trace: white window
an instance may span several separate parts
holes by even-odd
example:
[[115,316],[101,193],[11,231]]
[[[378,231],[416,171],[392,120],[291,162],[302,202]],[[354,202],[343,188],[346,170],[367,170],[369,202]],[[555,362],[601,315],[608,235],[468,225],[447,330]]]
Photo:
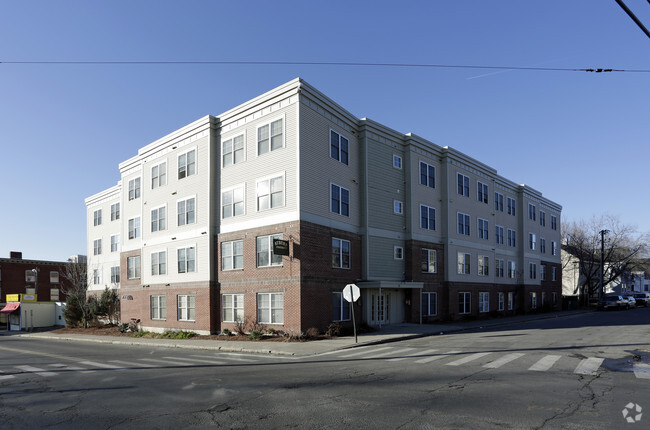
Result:
[[403,203],[402,201],[394,200],[394,213],[399,215],[403,214]]
[[516,262],[512,261],[508,261],[507,263],[508,267],[508,278],[513,279],[517,278],[516,277]]
[[140,256],[133,256],[127,258],[127,279],[135,279],[140,278]]
[[499,225],[495,226],[495,240],[496,244],[504,244],[504,227],[502,226],[497,226]]
[[151,167],[151,173],[152,180],[151,184],[151,188],[154,189],[166,185],[166,177],[167,163],[163,162],[157,165]]
[[235,322],[244,320],[244,294],[222,294],[222,322]]
[[551,269],[552,275],[552,281],[557,281],[557,269],[554,265]]
[[483,183],[479,181],[477,181],[477,198],[479,202],[488,203],[488,185]]
[[479,312],[484,313],[489,312],[489,292],[479,292]]
[[262,155],[281,148],[284,146],[283,137],[283,119],[278,119],[268,124],[258,127],[257,132],[257,141],[258,155]]
[[60,299],[60,289],[58,288],[51,288],[50,291],[50,301],[59,301]]
[[195,321],[195,295],[178,295],[178,321]]
[[457,216],[458,220],[458,234],[465,235],[470,235],[470,215],[458,212]]
[[342,239],[336,238],[332,238],[332,267],[335,268],[350,269],[350,241]]
[[59,272],[57,271],[50,271],[50,283],[53,284],[58,284],[60,283],[60,279]]
[[489,226],[488,220],[484,219],[478,218],[477,222],[478,226],[478,238],[488,240],[488,236]]
[[340,292],[334,292],[332,298],[332,306],[333,310],[332,319],[334,321],[346,321],[351,319],[350,303],[343,298],[343,294]]
[[120,267],[118,266],[115,266],[111,267],[111,283],[114,284],[118,284],[120,281]]
[[397,169],[402,169],[402,157],[401,157],[397,155],[393,154],[393,167]]
[[516,247],[516,231],[511,229],[507,229],[507,246]]
[[347,138],[338,133],[333,130],[330,130],[330,157],[344,164],[348,165],[349,149],[349,142]]
[[514,293],[512,292],[508,292],[507,297],[507,309],[509,310],[513,310],[514,306]]
[[529,233],[529,247],[531,250],[535,250],[536,248],[536,235],[533,233]]
[[157,252],[152,252],[151,257],[151,273],[153,276],[166,274],[166,266],[167,260],[166,255],[166,251],[161,251]]
[[225,167],[245,161],[245,138],[244,134],[242,134],[223,141],[222,146],[222,163],[223,167]]
[[257,246],[257,267],[282,266],[282,255],[276,255],[273,251],[273,239],[282,239],[282,234],[274,234],[276,235],[261,236],[256,238]]
[[557,230],[557,217],[555,215],[551,215],[551,227],[553,230]]
[[196,222],[195,211],[196,201],[195,197],[191,197],[177,202],[177,212],[178,226],[184,226],[182,225],[192,224]]
[[435,208],[425,205],[420,205],[420,228],[425,229],[431,230],[435,230],[435,217],[436,213]]
[[489,257],[487,256],[479,255],[478,258],[478,275],[483,276],[488,276],[489,274]]
[[459,313],[462,314],[469,314],[471,311],[471,296],[470,292],[459,292],[458,295]]
[[471,255],[468,253],[458,252],[457,256],[458,274],[462,274],[466,275],[470,274],[470,261]]
[[421,264],[422,272],[429,273],[437,273],[437,254],[436,250],[428,249],[422,249],[421,256]]
[[93,254],[96,255],[100,255],[102,252],[102,240],[100,239],[95,239],[93,243]]
[[128,200],[130,201],[139,198],[141,194],[141,178],[137,178],[133,179],[128,182]]
[[422,292],[422,316],[433,316],[437,315],[437,292]]
[[504,268],[504,263],[505,263],[503,259],[496,259],[495,270],[495,276],[503,278],[505,273]]
[[280,175],[275,177],[259,180],[256,187],[257,193],[257,210],[261,211],[273,208],[284,206],[284,176]]
[[469,185],[470,181],[469,177],[464,175],[460,173],[457,173],[457,193],[464,196],[469,197]]
[[435,188],[435,168],[434,166],[420,160],[420,184],[426,186],[430,188]]
[[528,218],[533,221],[537,220],[536,219],[536,206],[533,204],[529,203],[528,206]]
[[531,307],[532,309],[536,309],[537,307],[537,293],[535,292],[531,292],[530,295],[531,303]]
[[195,174],[196,172],[196,148],[189,151],[178,156],[178,178],[179,180]]
[[94,226],[98,226],[101,225],[102,221],[102,210],[100,209],[95,211],[94,211],[93,215],[94,221],[93,220]]
[[128,222],[128,232],[129,236],[128,236],[130,240],[132,239],[139,238],[141,234],[141,232],[140,217],[134,217],[136,218],[129,219]]
[[399,246],[394,246],[394,259],[397,260],[403,260],[404,258],[403,252],[403,248]]
[[333,183],[331,185],[331,194],[330,198],[331,202],[331,212],[341,215],[345,216],[349,216],[349,190],[337,185]]
[[222,271],[243,269],[244,262],[243,249],[243,240],[236,240],[234,241],[223,242],[221,246],[221,267]]
[[245,210],[244,197],[244,186],[242,185],[232,189],[223,191],[221,196],[222,214],[222,218],[224,219],[236,216],[243,215]]
[[551,252],[553,256],[557,255],[557,243],[554,241],[552,241],[551,244]]
[[119,234],[117,235],[112,235],[111,238],[111,252],[118,252],[119,250],[119,238],[120,238]]
[[164,206],[151,210],[151,232],[161,231],[166,229],[166,207]]
[[93,283],[94,285],[98,285],[101,284],[101,270],[99,269],[93,269]]
[[545,212],[540,210],[539,213],[540,226],[545,226]]
[[116,203],[111,205],[111,221],[118,220],[120,219],[120,203]]
[[536,263],[529,262],[529,278],[532,279],[536,279],[537,277]]
[[[34,271],[32,270],[34,269],[29,269],[25,271],[25,281],[31,283],[32,283],[36,282],[36,276]],[[36,269],[37,271],[39,270],[37,269]]]
[[166,296],[162,295],[151,295],[150,298],[150,315],[152,320],[162,320],[166,319]]
[[495,211],[498,211],[503,212],[504,210],[504,195],[500,193],[496,192],[494,194],[495,207]]
[[515,214],[515,201],[513,198],[507,197],[507,213],[514,216]]
[[196,271],[196,254],[195,247],[187,247],[185,248],[179,248],[177,251],[177,259],[178,273],[188,273]]
[[540,238],[540,251],[541,253],[545,253],[546,251],[546,242],[545,238]]
[[505,308],[505,294],[502,292],[498,292],[498,311],[503,311]]
[[264,324],[283,324],[284,320],[284,293],[257,293],[257,321]]

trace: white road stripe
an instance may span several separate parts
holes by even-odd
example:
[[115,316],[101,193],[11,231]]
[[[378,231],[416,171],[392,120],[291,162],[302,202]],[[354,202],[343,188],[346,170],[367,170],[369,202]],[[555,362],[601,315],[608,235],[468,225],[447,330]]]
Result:
[[[4,380],[14,378],[14,375],[0,375],[0,380]],[[5,372],[1,371],[0,370],[0,374]]]
[[[447,353],[435,355],[431,357],[423,358],[425,359],[416,360],[415,363],[421,364],[426,363],[454,355],[459,353],[462,351],[448,351]],[[433,351],[437,351],[435,350],[430,350]]]
[[536,371],[546,371],[550,369],[561,357],[560,355],[548,355],[540,359],[527,370]]
[[495,369],[500,367],[525,355],[526,354],[520,353],[512,353],[504,356],[483,366],[483,367],[487,368],[491,368]]
[[95,372],[94,370],[90,370],[83,368],[78,368],[80,367],[75,368],[61,363],[53,363],[55,364],[50,364],[50,367],[54,367],[60,369],[68,371],[72,371],[80,373],[91,373]]
[[42,377],[50,377],[58,374],[56,372],[48,371],[44,369],[39,368],[27,365],[23,365],[21,366],[14,366],[17,368],[26,372],[29,372],[34,373]]
[[379,348],[373,349],[368,349],[358,352],[341,356],[341,358],[347,358],[361,355],[366,354],[373,353],[384,350],[389,349],[391,349],[391,347],[383,347]]
[[168,366],[170,365],[189,366],[193,363],[184,362],[180,361],[166,360],[155,359],[149,358],[141,358],[138,360],[153,362],[163,364]]
[[144,367],[149,368],[154,367],[158,367],[157,365],[145,363],[130,362],[126,361],[116,360],[109,360],[110,363],[114,363],[119,364],[124,368],[137,367]]
[[118,365],[102,363],[98,362],[88,361],[80,361],[79,364],[95,367],[110,369],[118,369],[125,368],[122,366],[118,366]]
[[188,361],[188,362],[198,364],[198,363],[207,364],[216,364],[223,365],[221,364],[226,364],[228,363],[222,361],[206,360],[188,358],[176,357],[162,357],[162,358],[171,360],[175,360]]
[[642,379],[650,379],[650,364],[642,363],[635,363],[633,366],[633,370],[636,377]]
[[411,355],[403,357],[393,358],[386,361],[391,361],[391,362],[404,360],[410,358],[415,358],[428,355],[439,350],[435,349],[430,349],[432,350],[427,350],[421,351],[413,355]]
[[403,352],[405,352],[413,350],[413,348],[402,348],[404,349],[400,349],[392,351],[385,352],[377,354],[373,354],[362,358],[367,358],[371,359],[374,358],[378,358],[383,357],[388,355],[399,354]]
[[202,358],[217,358],[229,360],[248,362],[255,362],[258,360],[247,358],[243,358],[239,356],[242,354],[229,353],[225,353],[218,356],[193,355],[189,356],[191,357]]
[[487,355],[492,354],[488,352],[484,353],[476,353],[462,358],[446,364],[449,366],[459,366],[475,360]]
[[591,357],[581,361],[574,371],[574,373],[579,374],[584,374],[595,375],[597,371],[604,359],[595,357]]

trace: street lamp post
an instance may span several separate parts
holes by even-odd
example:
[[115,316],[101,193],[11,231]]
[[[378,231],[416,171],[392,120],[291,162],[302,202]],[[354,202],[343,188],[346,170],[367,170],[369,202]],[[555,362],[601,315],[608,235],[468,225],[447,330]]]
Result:
[[604,236],[610,231],[608,230],[604,229],[599,232],[601,236],[601,245],[600,268],[600,282],[599,297],[599,301],[603,301],[604,289]]

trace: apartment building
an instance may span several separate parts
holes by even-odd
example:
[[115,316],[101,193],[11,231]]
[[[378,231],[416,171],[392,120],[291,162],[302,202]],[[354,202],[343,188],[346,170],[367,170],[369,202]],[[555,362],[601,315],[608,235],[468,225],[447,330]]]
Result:
[[[364,323],[378,325],[529,312],[558,306],[561,295],[560,257],[558,247],[561,206],[548,200],[538,190],[501,178],[495,170],[450,147],[441,147],[413,134],[404,135],[371,120],[357,118],[303,80],[296,79],[220,115],[206,116],[140,149],[136,156],[120,164],[121,180],[116,186],[87,199],[89,272],[93,290],[111,286],[120,289],[122,320],[137,319],[149,330],[182,329],[208,333],[234,328],[237,320],[246,319],[285,331],[324,329],[332,322],[350,320],[350,305],[342,299],[342,287],[353,282],[361,288],[362,298],[356,305]],[[104,244],[111,240],[110,253]]]

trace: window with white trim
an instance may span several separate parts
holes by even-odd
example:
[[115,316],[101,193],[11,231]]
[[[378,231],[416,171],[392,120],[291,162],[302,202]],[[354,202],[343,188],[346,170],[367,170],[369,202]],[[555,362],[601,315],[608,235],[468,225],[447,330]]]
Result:
[[177,307],[178,313],[178,321],[195,321],[195,305],[196,295],[178,295],[178,303]]
[[330,130],[330,157],[344,164],[348,165],[349,149],[349,140],[344,136],[334,130]]
[[498,292],[498,311],[504,311],[505,307],[505,294],[502,292]]
[[509,260],[507,263],[507,271],[509,280],[510,279],[516,279],[516,262],[512,261]]
[[536,235],[533,233],[529,233],[529,249],[531,250],[535,250],[536,248]]
[[403,214],[403,203],[402,201],[394,200],[394,214],[401,215]]
[[499,277],[503,278],[504,277],[505,269],[504,260],[502,259],[496,259],[495,268],[495,277]]
[[284,324],[284,293],[279,292],[277,293],[257,293],[257,321],[264,324]]
[[460,173],[457,173],[457,193],[464,196],[469,197],[469,185],[470,181],[469,177],[464,175]]
[[551,220],[551,229],[553,230],[557,230],[557,217],[554,215],[552,215],[550,216]]
[[497,226],[499,225],[495,226],[495,243],[503,245],[504,243],[504,227],[502,226]]
[[546,279],[546,265],[542,264],[540,264],[540,280],[545,281]]
[[223,141],[222,144],[222,165],[224,168],[245,161],[245,135],[243,134],[238,135]]
[[477,220],[478,231],[478,235],[479,239],[483,239],[487,240],[490,238],[488,237],[489,225],[488,220],[479,218]]
[[244,320],[244,294],[222,294],[222,322],[236,322]]
[[101,255],[102,251],[102,239],[97,239],[93,241],[93,255]]
[[515,201],[513,198],[507,197],[507,213],[514,216],[516,215],[515,206]]
[[[98,285],[101,284],[101,270],[99,269],[93,269],[93,283],[94,285]],[[28,294],[31,294],[29,293],[31,292],[27,291]]]
[[102,221],[102,211],[100,208],[99,210],[95,210],[93,213],[93,224],[94,226],[98,226],[101,225]]
[[257,251],[256,249],[257,259],[257,267],[261,267],[282,266],[282,255],[276,255],[273,251],[273,239],[282,239],[282,234],[273,234],[275,235],[262,236],[256,237]]
[[151,252],[151,275],[153,276],[162,275],[166,274],[166,270],[167,260],[166,251],[160,251],[156,252]]
[[537,276],[536,263],[530,262],[529,265],[529,278],[532,280],[537,278]]
[[540,226],[545,226],[545,215],[546,215],[544,211],[540,210],[539,213]]
[[120,283],[120,267],[118,266],[115,266],[111,267],[111,282],[112,284],[116,284]]
[[167,162],[163,162],[156,165],[152,166],[151,171],[151,179],[152,177],[151,188],[153,189],[164,186],[167,182],[166,178]]
[[516,247],[516,231],[511,229],[507,229],[507,246]]
[[341,215],[345,216],[349,216],[349,190],[333,183],[332,182],[331,187],[330,197],[331,203],[330,208],[332,212]]
[[536,219],[536,206],[533,204],[529,203],[528,206],[528,216],[529,220],[535,221]]
[[537,293],[535,292],[530,292],[531,307],[532,309],[536,309],[537,307]]
[[557,243],[555,241],[551,241],[551,254],[555,256],[556,254],[557,256]]
[[557,281],[557,269],[554,265],[552,268],[551,266],[552,277],[552,281]]
[[350,241],[342,239],[336,238],[332,238],[332,268],[350,269]]
[[243,240],[235,240],[233,241],[222,242],[221,247],[221,267],[222,271],[235,270],[242,270],[244,265],[243,244]]
[[256,186],[257,211],[261,211],[284,206],[284,175],[279,175],[279,176],[258,180]]
[[178,155],[178,180],[194,175],[196,173],[196,148],[189,151]]
[[166,320],[166,295],[150,295],[150,316],[152,320]]
[[422,292],[421,301],[422,299],[422,316],[437,316],[437,292]]
[[393,154],[393,167],[397,169],[402,169],[402,157],[401,157],[397,155]]
[[333,308],[332,319],[334,321],[347,321],[351,319],[351,310],[349,302],[343,298],[342,292],[334,292],[332,296],[332,310]]
[[484,313],[489,312],[489,292],[479,292],[479,311],[480,313]]
[[228,190],[222,191],[221,198],[221,214],[223,219],[237,216],[244,215],[245,211],[244,184]]
[[120,219],[120,203],[116,203],[111,205],[111,221],[118,220]]
[[117,235],[112,235],[111,238],[111,252],[118,252],[119,250],[119,240],[120,236],[119,234]]
[[504,195],[500,193],[496,192],[494,194],[495,207],[495,211],[498,211],[503,212],[504,210]]
[[425,205],[420,204],[420,228],[430,230],[435,230],[435,208]]
[[135,256],[127,257],[127,279],[136,279],[141,277],[140,273],[141,267],[140,260],[140,256]]
[[151,232],[161,231],[166,229],[166,206],[161,207],[157,208],[151,210]]
[[477,198],[479,202],[488,203],[488,185],[479,181],[477,181]]
[[513,310],[514,308],[514,293],[512,292],[508,292],[507,295],[507,309],[509,310]]
[[177,267],[178,273],[188,273],[196,271],[196,251],[194,246],[177,249]]
[[458,294],[459,314],[469,314],[471,311],[471,293],[469,292],[459,292]]
[[177,225],[180,226],[196,223],[196,197],[192,197],[183,200],[177,201]]
[[394,260],[402,260],[404,259],[403,248],[404,247],[398,246],[394,246]]
[[141,179],[140,177],[132,179],[128,183],[128,200],[130,201],[139,198],[141,194]]
[[469,253],[459,252],[457,254],[457,258],[458,274],[469,275],[470,273],[470,262],[471,256]]
[[278,119],[263,125],[257,128],[257,154],[262,155],[281,148],[284,146],[283,133],[283,119]]
[[458,223],[458,234],[463,235],[470,235],[470,215],[459,212],[457,213]]
[[60,283],[60,279],[59,272],[57,271],[50,271],[49,274],[50,284],[58,284]]
[[478,258],[478,275],[481,276],[488,276],[489,274],[489,256],[479,255]]
[[423,248],[421,252],[421,266],[422,272],[427,273],[437,273],[437,254],[436,250],[430,249],[425,249]]
[[435,188],[435,167],[428,163],[422,161],[421,160],[419,164],[420,168],[420,184],[426,186],[430,188]]
[[136,217],[128,220],[128,234],[129,240],[138,238],[141,236],[141,232],[140,217]]
[[541,253],[545,253],[546,251],[546,242],[545,238],[540,238],[540,251]]

